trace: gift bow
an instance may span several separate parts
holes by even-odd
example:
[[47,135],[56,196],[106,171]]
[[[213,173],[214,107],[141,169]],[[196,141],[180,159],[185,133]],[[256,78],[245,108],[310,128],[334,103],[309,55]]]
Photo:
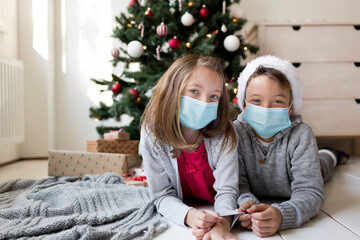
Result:
[[146,180],[146,176],[138,176],[134,177],[127,173],[123,174],[122,176],[125,181],[132,181],[130,180],[137,181],[141,181]]
[[[126,137],[126,133],[124,129],[120,129],[118,130],[110,130],[110,133],[119,133],[123,133],[123,137]],[[113,136],[114,135],[110,134],[110,139],[114,138],[113,137]]]

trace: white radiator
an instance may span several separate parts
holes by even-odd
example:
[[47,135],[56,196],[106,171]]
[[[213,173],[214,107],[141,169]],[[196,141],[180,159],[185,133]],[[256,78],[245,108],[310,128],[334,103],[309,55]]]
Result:
[[19,143],[24,142],[24,86],[23,65],[21,61],[7,58],[0,56],[0,145],[4,144]]

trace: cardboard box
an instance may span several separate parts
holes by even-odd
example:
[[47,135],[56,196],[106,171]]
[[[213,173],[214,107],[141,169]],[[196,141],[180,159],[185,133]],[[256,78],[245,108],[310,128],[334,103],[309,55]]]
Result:
[[49,150],[48,167],[48,175],[60,177],[61,176],[72,176],[83,177],[87,174],[102,174],[108,172],[115,172],[121,176],[129,171],[128,169],[136,166],[141,165],[141,160],[138,154],[123,154],[103,153],[81,152],[77,151],[57,150]]
[[123,140],[115,139],[111,140],[103,139],[98,139],[94,140],[88,140],[87,143],[87,151],[90,152],[97,152],[112,153],[133,154],[138,154],[138,150],[139,142],[138,140]]

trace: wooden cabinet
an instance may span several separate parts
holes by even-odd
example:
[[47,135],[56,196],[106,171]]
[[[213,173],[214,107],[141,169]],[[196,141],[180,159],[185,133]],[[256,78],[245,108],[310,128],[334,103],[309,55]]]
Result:
[[295,65],[302,78],[304,86],[304,107],[302,113],[305,122],[309,123],[312,127],[317,137],[351,137],[355,138],[360,137],[360,25],[299,25],[295,26],[289,25],[272,25],[259,25],[257,35],[258,35],[259,55],[266,55],[271,54],[290,61]]

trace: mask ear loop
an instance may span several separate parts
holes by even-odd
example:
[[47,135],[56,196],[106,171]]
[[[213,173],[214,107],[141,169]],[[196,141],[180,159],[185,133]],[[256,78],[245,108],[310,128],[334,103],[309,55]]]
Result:
[[288,108],[288,112],[290,110],[293,104],[293,101],[292,101],[289,106]]

